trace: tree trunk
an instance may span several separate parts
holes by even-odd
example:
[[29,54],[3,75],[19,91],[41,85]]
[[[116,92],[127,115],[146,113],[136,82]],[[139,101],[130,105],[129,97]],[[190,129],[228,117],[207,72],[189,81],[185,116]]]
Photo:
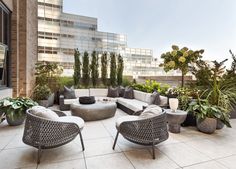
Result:
[[182,82],[181,80],[182,84],[181,82],[181,87],[184,87],[184,73],[182,71],[182,80],[181,78]]

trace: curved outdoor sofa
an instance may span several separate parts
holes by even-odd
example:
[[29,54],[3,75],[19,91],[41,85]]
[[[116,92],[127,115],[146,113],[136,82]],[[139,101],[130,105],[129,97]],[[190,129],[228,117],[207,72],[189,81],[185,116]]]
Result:
[[[114,99],[114,100],[117,104],[117,108],[119,108],[125,112],[129,114],[133,114],[135,112],[143,110],[143,108],[149,105],[150,103],[152,93],[147,93],[140,91],[134,90],[134,99],[129,99],[121,97],[114,97],[116,98],[107,97],[108,91],[108,89],[106,88],[91,88],[89,89],[75,89],[75,94],[77,98],[75,99],[65,99],[63,95],[60,95],[60,110],[70,110],[70,104],[75,103],[73,102],[78,102],[78,98],[82,96],[95,96],[96,101],[97,100],[107,99]],[[168,105],[168,98],[164,96],[160,96],[161,102],[162,103],[158,106],[165,107]]]

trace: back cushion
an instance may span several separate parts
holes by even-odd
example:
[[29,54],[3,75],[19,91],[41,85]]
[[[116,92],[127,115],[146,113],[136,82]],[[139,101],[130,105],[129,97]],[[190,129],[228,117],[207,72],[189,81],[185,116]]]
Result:
[[110,87],[108,89],[108,93],[107,97],[111,97],[116,98],[114,97],[119,97],[119,88],[118,87],[114,88]]
[[107,97],[108,93],[108,89],[107,88],[99,89],[91,88],[89,89],[90,91],[90,96],[94,96]]
[[123,97],[124,96],[125,88],[123,86],[119,86],[118,88],[119,92],[119,97]]
[[57,120],[59,117],[55,112],[42,106],[33,106],[31,109],[31,113],[36,116],[51,120]]
[[75,94],[77,98],[83,96],[89,96],[89,89],[76,89],[75,92]]
[[146,95],[149,94],[141,91],[134,90],[134,98],[140,101],[146,102]]
[[159,115],[163,113],[162,108],[156,105],[148,105],[150,106],[146,106],[148,107],[143,111],[139,117],[142,118],[148,118]]
[[124,96],[122,97],[129,99],[134,99],[134,92],[132,87],[126,87],[125,89]]
[[69,88],[65,86],[64,87],[64,92],[63,92],[65,99],[75,99],[76,98],[75,91],[73,87]]
[[168,98],[165,96],[161,96],[160,94],[160,104],[161,106],[166,105],[168,105]]

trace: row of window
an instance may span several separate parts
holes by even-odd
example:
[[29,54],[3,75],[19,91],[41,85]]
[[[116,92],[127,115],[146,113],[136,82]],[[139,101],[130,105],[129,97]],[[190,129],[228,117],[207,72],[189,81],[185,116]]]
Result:
[[93,31],[97,29],[97,25],[90,24],[79,22],[70,21],[68,20],[56,19],[44,17],[38,17],[38,20],[39,22],[42,21],[46,23],[44,24],[51,25],[61,26],[75,28],[84,29],[91,30]]

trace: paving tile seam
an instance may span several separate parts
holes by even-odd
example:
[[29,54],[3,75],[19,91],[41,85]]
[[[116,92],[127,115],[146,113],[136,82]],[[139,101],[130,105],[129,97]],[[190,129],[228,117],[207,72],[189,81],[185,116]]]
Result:
[[198,149],[196,148],[191,145],[189,145],[185,143],[182,144],[186,144],[184,145],[188,146],[191,148],[192,148],[201,154],[206,156],[212,160],[213,160],[215,159],[206,154],[202,152]]
[[136,169],[135,166],[132,162],[128,157],[129,156],[126,156],[125,152],[122,152],[126,159],[130,162],[134,169]]
[[85,160],[87,158],[91,158],[96,157],[103,156],[117,154],[122,153],[124,152],[120,151],[118,152],[110,153],[106,153],[97,155],[93,155],[85,157]]
[[58,161],[48,162],[42,162],[41,160],[40,164],[37,164],[37,168],[36,169],[41,165],[48,165],[53,164],[51,165],[65,162],[75,161],[78,160],[82,160],[83,159],[85,163],[85,158],[77,158],[75,159],[70,159],[62,161]]
[[[115,137],[111,134],[102,121],[102,124],[107,132],[108,132],[113,141],[113,145],[114,143]],[[122,150],[118,143],[118,139],[117,142],[116,146],[118,146],[122,153]],[[112,148],[112,147],[111,146],[111,148]]]
[[[190,165],[182,166],[183,169],[187,167],[189,167],[197,165],[211,162],[215,162],[221,165],[222,165],[222,164],[213,159],[209,160],[201,162],[195,163]],[[230,169],[228,167],[225,168]],[[225,167],[225,166],[224,165],[224,167]]]
[[16,136],[15,134],[10,141],[1,149],[4,150],[5,150],[5,149],[13,140]]
[[231,154],[233,155],[228,155],[224,157],[214,158],[214,160],[218,160],[230,157],[235,156],[236,156],[236,154]]
[[160,152],[164,154],[167,158],[173,162],[178,166],[181,168],[183,168],[177,163],[170,157],[165,153],[160,150],[160,149],[156,147]]
[[[182,142],[186,145],[189,146],[194,149],[201,153],[202,154],[206,155],[208,157],[213,160],[215,159],[219,159],[224,158],[230,156],[236,155],[236,153],[232,153],[231,155],[224,156],[226,157],[213,158],[206,154],[200,151],[200,150],[193,146],[188,144],[185,143],[187,142]],[[210,139],[205,139],[205,140],[209,140]],[[210,141],[211,141],[212,140],[210,140]],[[220,145],[220,144],[219,143],[219,145]]]

